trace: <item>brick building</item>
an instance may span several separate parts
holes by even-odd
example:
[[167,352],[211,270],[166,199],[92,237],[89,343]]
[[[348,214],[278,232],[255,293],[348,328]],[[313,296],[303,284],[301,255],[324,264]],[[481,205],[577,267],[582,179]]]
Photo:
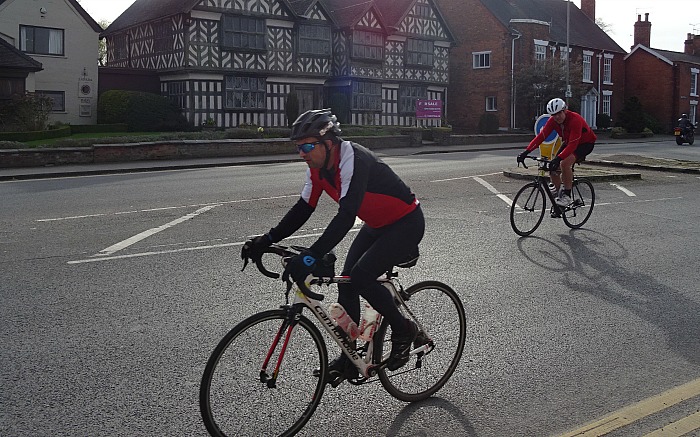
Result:
[[480,119],[485,114],[496,115],[500,129],[517,128],[532,128],[534,118],[541,113],[547,100],[565,95],[541,96],[541,101],[533,108],[532,102],[518,101],[516,93],[516,72],[539,61],[558,59],[565,63],[568,59],[583,70],[572,76],[582,78],[580,83],[571,84],[582,90],[580,98],[574,102],[569,102],[573,108],[578,109],[591,126],[596,127],[597,115],[603,113],[612,116],[622,108],[624,101],[624,57],[626,52],[595,24],[595,0],[582,0],[582,8],[563,0],[436,0],[458,41],[450,54],[450,83],[448,88],[447,119],[457,131],[477,132]]
[[631,51],[625,58],[625,97],[637,97],[642,104],[645,111],[661,123],[661,128],[667,131],[672,129],[682,113],[686,113],[694,123],[698,122],[697,110],[699,97],[698,78],[700,71],[700,35],[687,34],[683,52],[676,52],[651,48],[651,24],[648,13],[643,21],[640,14],[634,26],[634,45]]

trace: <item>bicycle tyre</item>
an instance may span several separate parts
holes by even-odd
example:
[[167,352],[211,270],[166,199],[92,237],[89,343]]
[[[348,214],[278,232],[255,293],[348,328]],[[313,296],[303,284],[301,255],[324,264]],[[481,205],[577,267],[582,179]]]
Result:
[[[444,386],[454,372],[462,356],[466,339],[466,317],[463,304],[455,291],[445,284],[437,281],[424,281],[411,286],[405,292],[407,296],[406,304],[410,306],[410,311],[420,323],[435,343],[434,349],[422,357],[421,368],[416,367],[417,357],[413,355],[406,365],[394,371],[385,368],[378,371],[378,376],[382,385],[389,394],[398,399],[407,402],[421,401],[431,396]],[[391,348],[390,325],[384,320],[375,335],[375,346],[374,361],[378,362],[387,358]],[[405,307],[399,307],[403,314],[408,317]]]
[[582,179],[576,179],[573,184],[571,194],[573,207],[567,207],[563,212],[562,217],[566,225],[572,229],[576,229],[582,227],[587,222],[591,215],[595,204],[595,191],[592,184],[588,180]]
[[546,196],[543,187],[537,182],[530,182],[522,187],[515,196],[511,205],[510,214],[510,220],[512,229],[520,236],[529,236],[538,228],[542,221],[546,210]]
[[[286,310],[279,309],[258,313],[240,322],[221,339],[209,358],[201,380],[199,398],[201,416],[208,432],[214,437],[231,436],[291,436],[297,433],[308,421],[317,407],[325,390],[325,379],[313,375],[313,370],[319,368],[322,376],[327,373],[327,349],[320,331],[309,319],[301,315],[295,325],[278,374],[275,388],[269,388],[260,378],[261,368],[275,335],[287,316]],[[282,338],[268,366],[268,373],[273,374],[284,338]]]

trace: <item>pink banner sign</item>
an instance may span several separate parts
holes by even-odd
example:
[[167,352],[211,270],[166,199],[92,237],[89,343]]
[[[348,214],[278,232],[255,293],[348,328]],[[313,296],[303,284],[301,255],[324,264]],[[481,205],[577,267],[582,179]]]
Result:
[[440,100],[416,100],[416,118],[435,118],[439,119],[442,118],[442,106],[443,102]]

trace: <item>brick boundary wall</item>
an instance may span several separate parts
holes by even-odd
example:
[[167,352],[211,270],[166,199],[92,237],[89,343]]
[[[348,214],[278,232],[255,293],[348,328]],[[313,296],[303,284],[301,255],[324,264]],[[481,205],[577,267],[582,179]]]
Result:
[[[184,140],[119,144],[98,144],[90,147],[68,148],[0,149],[0,168],[10,168],[78,164],[139,161],[146,160],[203,158],[289,154],[295,151],[289,139],[228,139],[226,140]],[[484,144],[522,142],[523,146],[532,139],[532,135],[509,134],[505,135],[462,135],[446,136],[440,144],[451,145]],[[373,150],[386,148],[416,147],[421,145],[420,135],[349,137],[345,139],[357,142]]]

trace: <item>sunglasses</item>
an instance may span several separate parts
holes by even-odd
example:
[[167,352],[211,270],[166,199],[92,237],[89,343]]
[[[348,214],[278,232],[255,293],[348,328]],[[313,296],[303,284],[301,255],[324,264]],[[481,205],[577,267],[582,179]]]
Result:
[[310,143],[306,143],[298,145],[296,145],[297,149],[298,152],[302,152],[306,154],[309,153],[315,149],[316,145],[320,144],[324,144],[323,141],[316,141],[318,142]]

